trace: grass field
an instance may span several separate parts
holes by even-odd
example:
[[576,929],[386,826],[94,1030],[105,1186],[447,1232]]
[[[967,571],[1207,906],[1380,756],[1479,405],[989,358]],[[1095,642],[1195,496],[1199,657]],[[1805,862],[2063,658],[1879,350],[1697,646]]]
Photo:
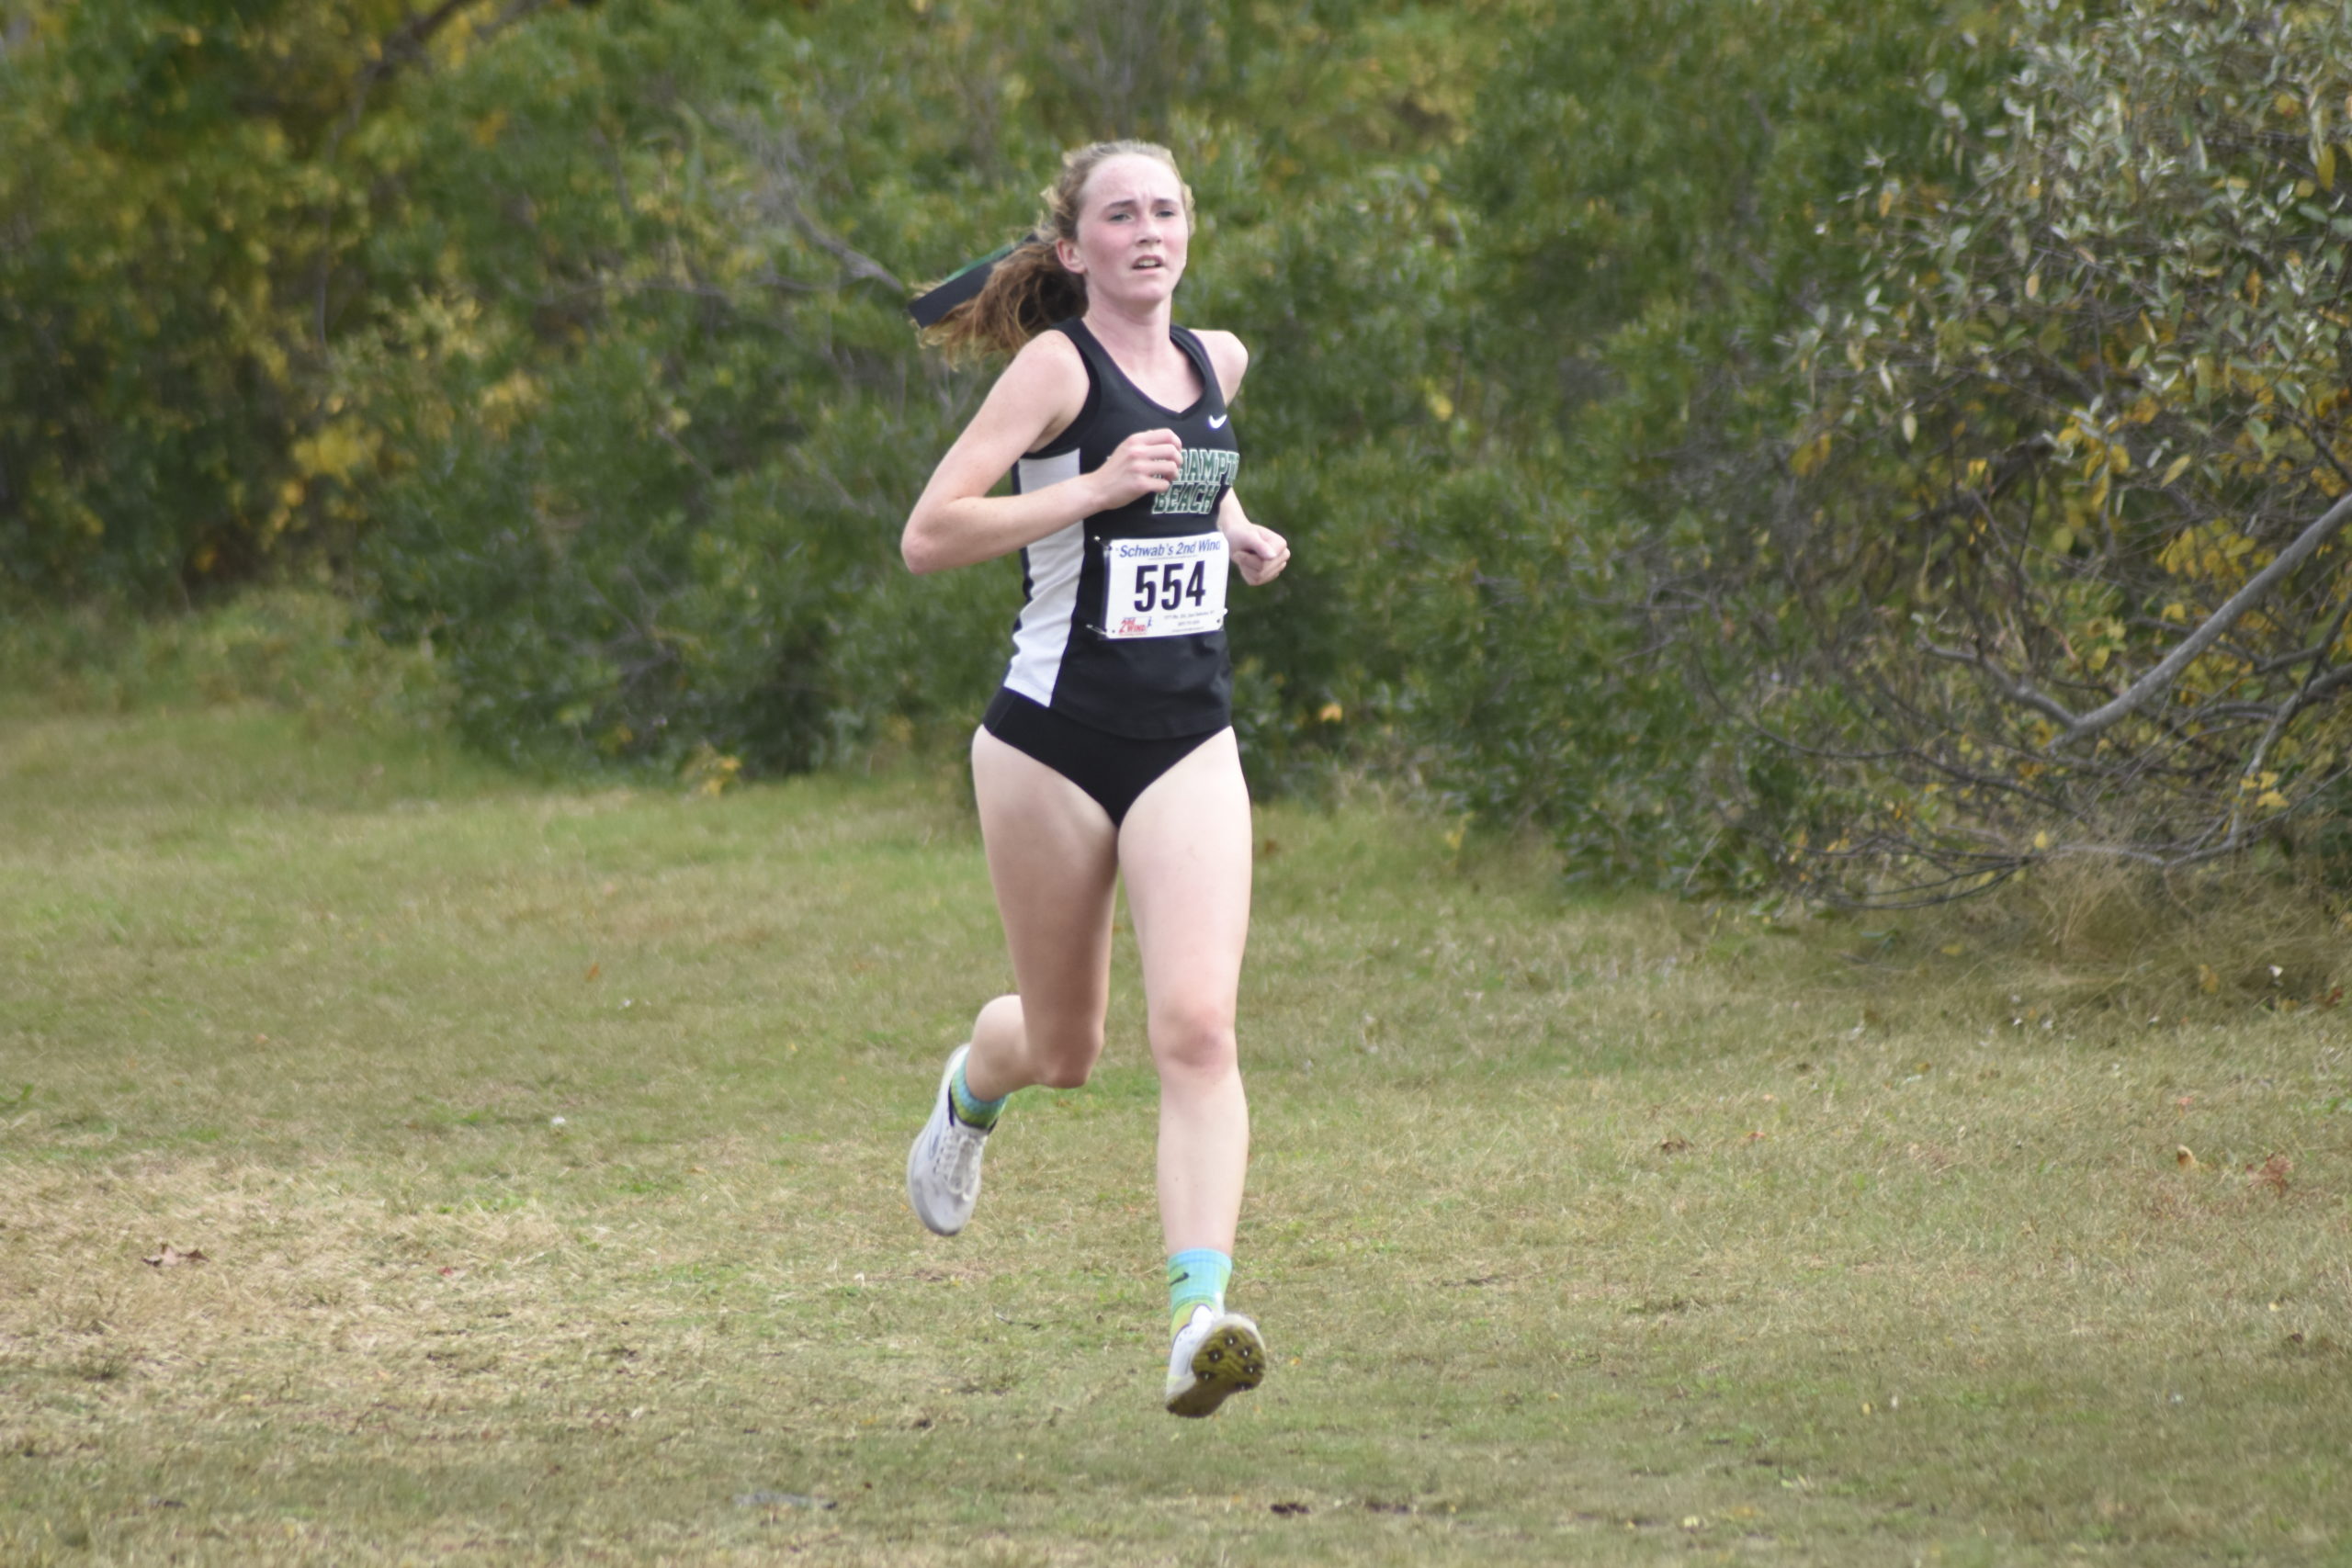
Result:
[[[952,1242],[922,1235],[904,1208],[899,1171],[944,1053],[1006,973],[974,830],[952,776],[799,783],[701,798],[667,788],[551,788],[486,770],[426,743],[245,707],[96,715],[21,704],[0,717],[0,1563],[279,1563],[2284,1562],[2352,1562],[2352,1082],[2344,1009],[2272,1006],[2159,974],[2128,995],[2094,972],[1974,942],[1963,922],[1882,931],[1635,900],[1567,902],[1524,855],[1449,852],[1440,827],[1372,807],[1265,811],[1243,1040],[1258,1137],[1234,1302],[1264,1323],[1275,1360],[1267,1386],[1206,1424],[1159,1413],[1164,1325],[1148,1146],[1154,1090],[1125,953],[1105,1069],[1086,1090],[1027,1095],[1009,1111],[974,1229]],[[2325,1001],[2307,948],[2279,997]]]

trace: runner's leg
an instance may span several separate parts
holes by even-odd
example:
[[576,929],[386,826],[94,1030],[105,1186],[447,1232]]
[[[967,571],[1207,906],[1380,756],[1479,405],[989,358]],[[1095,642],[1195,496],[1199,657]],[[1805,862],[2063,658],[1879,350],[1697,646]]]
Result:
[[1248,1159],[1248,1108],[1238,1070],[1235,1027],[1238,987],[1249,919],[1251,874],[1250,807],[1230,730],[1203,744],[1147,789],[1128,813],[1116,844],[1141,959],[1151,1051],[1161,1082],[1158,1177],[1164,1239],[1170,1255],[1203,1247],[1231,1255]]
[[1118,851],[1142,962],[1152,1052],[1161,1080],[1159,1172],[1164,1240],[1168,1250],[1171,1341],[1165,1394],[1165,1409],[1179,1416],[1209,1416],[1231,1395],[1258,1387],[1267,1369],[1263,1338],[1252,1319],[1226,1310],[1224,1302],[1248,1157],[1248,1110],[1238,1070],[1234,1020],[1249,913],[1251,869],[1250,811],[1230,730],[1214,737],[1148,787],[1127,815]]
[[1017,994],[997,998],[980,1010],[964,1077],[973,1095],[993,1100],[1029,1086],[1072,1087],[1084,1083],[1102,1048],[1108,987],[1114,886],[1117,869],[1114,829],[1102,807],[1069,779],[983,729],[975,735],[972,760],[977,799],[992,882],[1016,979]]

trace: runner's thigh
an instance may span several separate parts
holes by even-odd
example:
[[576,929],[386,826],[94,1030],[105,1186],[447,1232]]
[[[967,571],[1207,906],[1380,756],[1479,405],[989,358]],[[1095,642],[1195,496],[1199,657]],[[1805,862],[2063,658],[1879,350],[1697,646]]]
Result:
[[1231,1029],[1250,913],[1251,873],[1250,806],[1233,733],[1227,729],[1202,745],[1148,787],[1128,813],[1118,840],[1118,856],[1140,953],[1147,997],[1156,1035],[1168,1027]]
[[1024,1025],[1034,1046],[1046,1047],[1053,1037],[1073,1029],[1081,1039],[1099,1035],[1107,999],[1113,898],[1117,864],[1114,829],[1101,806],[1058,773],[982,730],[975,736],[972,757],[976,793],[990,874],[1021,996]]

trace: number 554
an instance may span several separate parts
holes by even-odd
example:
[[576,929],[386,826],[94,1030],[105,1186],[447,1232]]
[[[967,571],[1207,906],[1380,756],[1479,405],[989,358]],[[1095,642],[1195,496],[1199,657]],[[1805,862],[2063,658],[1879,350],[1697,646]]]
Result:
[[1154,569],[1147,566],[1137,573],[1135,609],[1146,614],[1159,608],[1175,609],[1188,601],[1196,607],[1205,603],[1204,562],[1193,561],[1188,571],[1184,562],[1166,562]]

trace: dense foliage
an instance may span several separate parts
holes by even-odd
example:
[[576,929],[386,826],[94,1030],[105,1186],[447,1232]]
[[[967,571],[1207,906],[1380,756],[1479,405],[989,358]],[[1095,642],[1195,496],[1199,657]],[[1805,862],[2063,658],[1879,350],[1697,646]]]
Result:
[[1948,157],[1883,164],[1849,204],[1867,257],[1860,297],[1822,315],[1802,344],[1814,416],[1785,531],[1794,591],[1807,613],[1796,681],[1830,684],[1850,701],[1842,741],[1812,725],[1809,739],[1869,754],[1878,796],[1842,828],[1846,850],[1901,850],[1966,886],[2052,852],[2093,852],[2175,865],[2227,853],[2336,798],[2352,762],[2352,647],[2343,527],[2352,482],[2352,165],[2336,170],[2352,91],[2352,19],[2339,7],[2130,4],[2089,26],[2053,6],[2030,7],[2019,62],[1996,110],[1979,119],[1948,100]]
[[[1968,642],[1975,665],[2046,682],[2047,649],[2158,650],[2165,605],[2194,621],[2227,579],[2165,562],[2255,559],[2327,483],[2327,317],[2304,309],[2292,374],[2262,345],[2327,260],[2288,231],[2335,199],[2322,19],[2240,3],[2157,8],[2213,45],[2183,64],[2101,8],[1960,0],[1894,8],[1859,0],[898,0],[897,4],[513,0],[15,0],[0,47],[0,598],[166,604],[289,573],[342,584],[382,634],[432,651],[471,739],[503,753],[790,769],[969,726],[998,671],[1018,581],[1009,562],[918,581],[895,557],[903,511],[986,380],[920,351],[902,314],[906,291],[1020,230],[1064,145],[1136,132],[1176,149],[1204,215],[1181,313],[1250,342],[1243,485],[1254,514],[1294,537],[1294,570],[1238,604],[1239,718],[1261,778],[1304,777],[1326,756],[1395,771],[1486,821],[1542,827],[1585,874],[1708,887],[1769,875],[1792,838],[1855,845],[1936,780],[1824,768],[1769,733],[1856,750],[1890,691],[1928,713],[1901,638],[1864,648],[1854,628],[1943,581],[1874,521],[1934,509],[2019,441],[2129,455],[2002,527],[2070,560],[2090,558],[2083,510],[2136,518],[2135,489],[2198,496],[2194,515],[2145,529],[2140,574],[2035,577],[2026,643]],[[2204,143],[2247,193],[2209,221],[2211,246],[2282,244],[2249,287],[2237,262],[2133,260],[2186,220],[2130,140],[2195,79],[2234,129]],[[2147,315],[2166,344],[2216,322],[2241,361],[2151,343],[2133,369],[2160,406],[2053,392],[2033,368],[2130,354],[2139,289],[2183,302]],[[2261,797],[2326,771],[2270,746]],[[2298,581],[2303,619],[2339,601],[2329,565]],[[2258,416],[2276,450],[2235,447],[2265,395],[2296,411]],[[1991,709],[1966,714],[1996,750],[2013,744]],[[1948,510],[1897,535],[1949,542]],[[1950,349],[1981,325],[1999,360]]]

